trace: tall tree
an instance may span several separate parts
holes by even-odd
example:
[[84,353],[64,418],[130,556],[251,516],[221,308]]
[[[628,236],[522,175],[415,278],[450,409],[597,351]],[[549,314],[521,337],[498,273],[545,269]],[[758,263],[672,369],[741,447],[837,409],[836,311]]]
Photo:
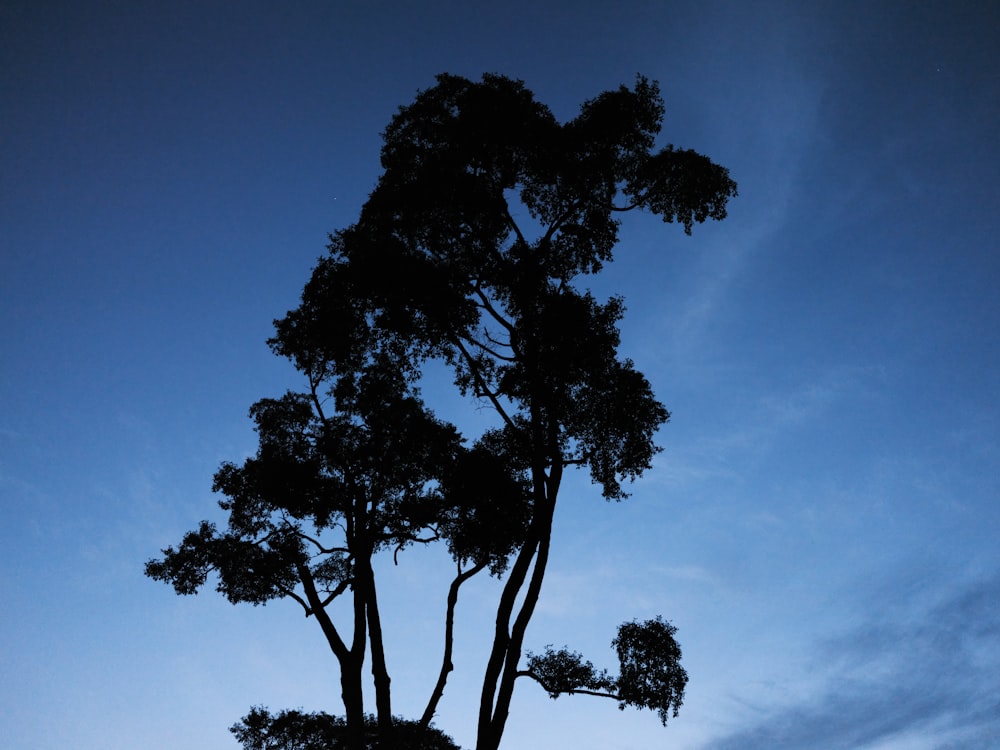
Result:
[[479,750],[495,750],[504,731],[526,630],[539,597],[548,558],[554,510],[565,468],[585,465],[607,499],[626,497],[622,484],[647,470],[656,451],[652,435],[669,416],[631,361],[618,356],[621,298],[600,302],[577,284],[612,259],[621,213],[643,209],[680,223],[689,234],[695,222],[723,218],[736,186],[726,171],[695,151],[653,147],[664,112],[657,86],[644,78],[586,102],[577,118],[562,125],[519,81],[486,75],[480,83],[442,74],[435,85],[398,112],[384,132],[383,173],[355,225],[335,234],[299,309],[278,323],[278,339],[293,331],[326,329],[345,298],[363,300],[372,326],[418,344],[427,355],[443,357],[453,368],[457,386],[465,393],[493,405],[507,443],[529,469],[533,513],[504,585],[481,696],[478,736]]
[[[353,687],[344,690],[348,726],[361,727],[361,705],[346,705],[358,683],[366,633],[371,640],[380,730],[391,731],[391,706],[370,555],[379,549],[445,537],[460,567],[448,595],[443,665],[421,724],[426,727],[440,699],[451,665],[453,614],[459,584],[481,569],[505,575],[480,697],[477,750],[496,750],[501,742],[517,677],[533,677],[553,695],[583,691],[658,710],[662,720],[681,703],[685,680],[671,626],[659,620],[623,625],[615,642],[623,669],[617,679],[595,671],[569,650],[530,657],[527,669],[520,666],[526,632],[539,599],[550,551],[554,514],[565,469],[584,466],[607,500],[625,499],[624,485],[646,471],[658,449],[653,434],[670,417],[632,361],[618,355],[622,299],[597,300],[581,283],[612,260],[621,215],[637,210],[651,211],[691,232],[694,223],[723,218],[736,188],[725,169],[693,151],[654,146],[664,113],[658,87],[644,78],[584,103],[577,118],[562,124],[519,81],[488,74],[479,82],[446,74],[393,117],[383,135],[382,174],[355,224],[331,235],[328,254],[319,261],[296,309],[277,322],[271,346],[308,376],[309,391],[258,409],[255,416],[277,414],[258,423],[262,449],[277,443],[279,460],[267,474],[299,481],[310,520],[323,529],[340,522],[348,540],[333,548],[302,534],[295,510],[304,500],[261,501],[253,459],[241,468],[223,467],[215,483],[239,507],[253,507],[251,534],[232,557],[279,549],[274,584],[259,576],[267,591],[291,596],[293,581],[304,587],[300,604],[315,615],[348,584],[354,593],[354,644],[339,644],[332,623],[323,627]],[[455,429],[436,420],[415,395],[422,363],[431,357],[449,364],[460,392],[493,408],[498,423],[471,448],[463,447]],[[146,569],[186,593],[213,567],[221,573],[220,589],[230,596],[228,561],[198,557],[215,542],[214,529],[203,527],[189,544]],[[305,548],[338,561],[310,569]],[[310,579],[326,583],[326,594],[310,594]],[[323,414],[325,397],[333,398],[338,417]],[[259,521],[261,507],[279,520]],[[219,537],[220,551],[232,548],[227,536]]]

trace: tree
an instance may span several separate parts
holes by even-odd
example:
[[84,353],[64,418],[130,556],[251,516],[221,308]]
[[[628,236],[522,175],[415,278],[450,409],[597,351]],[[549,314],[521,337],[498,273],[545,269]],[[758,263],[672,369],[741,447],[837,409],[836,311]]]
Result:
[[[164,558],[147,562],[146,574],[172,584],[179,594],[194,594],[214,571],[218,576],[217,590],[234,603],[264,604],[276,598],[290,598],[317,620],[339,665],[346,719],[334,728],[347,749],[367,747],[369,722],[364,712],[362,667],[370,644],[380,738],[386,747],[399,747],[398,722],[393,717],[372,557],[383,549],[399,551],[408,545],[446,538],[460,565],[449,599],[448,620],[452,621],[458,585],[485,568],[501,573],[527,511],[525,487],[502,463],[502,453],[489,449],[489,434],[470,449],[464,447],[455,428],[435,419],[412,391],[404,374],[381,357],[372,356],[349,377],[339,378],[322,370],[310,371],[310,391],[260,401],[250,409],[260,440],[257,455],[238,466],[227,462],[216,472],[214,489],[227,497],[218,504],[229,513],[229,528],[221,535],[209,521],[185,536],[180,547],[163,550]],[[327,611],[344,594],[350,597],[353,615],[347,635]],[[469,497],[465,493],[471,471],[491,481],[490,490]],[[271,740],[299,724],[284,718],[269,729]],[[443,682],[420,725],[430,733],[433,707],[443,691]],[[334,395],[332,413],[318,390],[324,383]],[[314,716],[308,721],[313,736],[325,720]],[[485,535],[483,523],[507,532]],[[502,524],[495,522],[500,508],[507,511]],[[445,658],[450,659],[450,631]]]
[[[518,81],[489,74],[478,82],[445,74],[394,116],[383,134],[382,174],[355,224],[334,233],[296,308],[278,321],[270,346],[306,376],[309,390],[254,406],[261,450],[241,467],[226,464],[216,476],[216,488],[229,498],[230,530],[223,534],[206,524],[147,565],[147,573],[191,594],[216,570],[221,591],[234,602],[292,598],[319,621],[341,668],[348,747],[365,747],[360,668],[370,642],[380,737],[390,737],[394,726],[372,561],[378,551],[444,539],[459,567],[449,590],[443,665],[420,726],[428,727],[451,670],[453,615],[459,585],[482,570],[505,577],[480,698],[477,750],[499,748],[517,677],[531,677],[556,694],[590,692],[659,711],[662,721],[680,705],[686,680],[671,626],[659,620],[623,625],[616,640],[622,674],[612,679],[567,650],[529,657],[527,670],[519,667],[527,628],[540,595],[549,554],[554,512],[565,469],[584,467],[609,501],[628,497],[623,485],[648,469],[657,450],[652,436],[670,416],[632,361],[618,356],[622,298],[600,301],[579,284],[612,260],[621,215],[642,209],[683,225],[686,233],[705,219],[722,219],[736,187],[725,169],[693,151],[654,146],[664,112],[657,85],[643,78],[584,103],[577,118],[562,124]],[[417,395],[422,365],[431,358],[450,365],[459,391],[493,410],[498,423],[469,447],[454,426],[438,421]],[[353,598],[353,636],[349,644],[325,612],[326,605],[349,589]],[[320,533],[342,532],[335,546],[308,532]]]
[[[323,712],[306,713],[296,710],[286,710],[273,715],[264,707],[256,707],[239,722],[229,729],[245,750],[335,750],[346,747],[347,728],[345,719]],[[399,750],[459,750],[458,746],[439,730],[424,727],[418,722],[396,719],[394,726],[394,749]],[[365,716],[364,749],[378,747],[379,735],[378,723],[372,716]]]

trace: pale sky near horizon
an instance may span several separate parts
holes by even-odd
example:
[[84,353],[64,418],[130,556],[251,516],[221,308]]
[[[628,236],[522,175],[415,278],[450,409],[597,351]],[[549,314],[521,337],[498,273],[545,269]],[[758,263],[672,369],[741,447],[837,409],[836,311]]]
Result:
[[[1000,115],[1000,5],[987,2],[360,2],[14,2],[0,5],[0,346],[0,738],[16,750],[236,749],[228,728],[253,705],[339,712],[336,666],[317,627],[292,606],[232,607],[211,590],[184,599],[142,575],[144,562],[206,518],[219,518],[209,486],[216,467],[255,450],[249,405],[300,385],[292,369],[266,349],[272,321],[294,305],[329,232],[352,222],[378,175],[379,134],[395,110],[445,71],[474,78],[491,71],[521,79],[563,120],[588,98],[643,74],[660,82],[667,110],[661,141],[702,152],[729,168],[740,189],[726,221],[684,232],[646,217],[627,217],[615,262],[592,284],[596,295],[624,295],[623,345],[674,416],[658,437],[665,450],[625,503],[607,505],[583,477],[571,478],[561,498],[550,570],[528,648],[567,644],[601,666],[614,667],[610,641],[619,622],[661,614],[676,625],[691,682],[681,714],[662,729],[655,716],[583,696],[551,700],[530,683],[519,686],[504,742],[510,748],[733,750],[986,750],[1000,746]],[[433,683],[449,566],[438,551],[409,551],[381,571],[397,711],[418,715]],[[497,586],[484,579],[462,591],[457,662],[437,723],[465,748],[473,746],[476,698]],[[477,406],[448,399],[444,416],[475,424]],[[425,390],[431,405],[448,383],[431,379]]]

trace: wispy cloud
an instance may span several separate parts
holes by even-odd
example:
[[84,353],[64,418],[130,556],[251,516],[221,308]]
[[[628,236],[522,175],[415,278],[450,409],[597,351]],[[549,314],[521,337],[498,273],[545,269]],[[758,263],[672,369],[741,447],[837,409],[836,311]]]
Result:
[[995,748],[1000,737],[1000,630],[1000,574],[970,583],[929,604],[927,592],[911,592],[897,603],[897,611],[889,619],[871,618],[839,637],[818,645],[815,666],[828,669],[825,687],[816,694],[767,711],[764,718],[702,746],[702,750],[803,750],[815,748],[847,748],[889,750],[920,748],[932,750]]
[[728,157],[727,164],[739,185],[740,195],[733,203],[727,223],[713,233],[703,252],[702,269],[691,281],[685,305],[678,315],[672,313],[664,323],[664,331],[674,350],[673,359],[685,363],[704,349],[705,339],[712,321],[725,309],[735,283],[755,258],[776,242],[788,225],[792,206],[797,196],[803,168],[808,162],[819,127],[820,85],[805,76],[785,71],[779,75],[778,62],[771,61],[776,67],[758,73],[757,87],[725,100],[729,110],[723,119],[747,122],[766,117],[766,121],[747,129],[742,152]]
[[720,423],[710,428],[696,430],[685,438],[668,444],[669,456],[657,464],[657,479],[674,487],[697,485],[714,478],[726,478],[738,482],[747,470],[770,456],[778,444],[786,444],[791,437],[804,432],[814,434],[826,419],[845,410],[845,405],[854,405],[884,388],[884,377],[879,368],[847,364],[818,371],[812,368],[802,368],[801,374],[785,373],[783,382],[764,383],[757,386],[747,385],[748,391],[724,413]]

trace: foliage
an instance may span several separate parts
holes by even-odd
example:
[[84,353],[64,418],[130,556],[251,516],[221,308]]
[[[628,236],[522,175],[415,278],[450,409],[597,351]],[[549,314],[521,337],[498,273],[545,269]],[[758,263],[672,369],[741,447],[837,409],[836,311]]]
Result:
[[658,616],[642,623],[631,622],[621,625],[612,645],[617,651],[621,669],[618,686],[621,703],[620,708],[629,705],[656,710],[661,721],[665,725],[670,714],[676,717],[683,700],[684,690],[688,680],[687,673],[680,664],[682,650],[674,638],[676,628]]
[[[343,718],[323,712],[304,713],[297,710],[285,710],[273,715],[265,707],[255,707],[239,722],[229,729],[245,750],[335,750],[345,748],[346,722]],[[459,750],[458,746],[441,731],[433,727],[424,727],[417,722],[405,720],[397,717],[395,725],[395,750]],[[373,716],[369,715],[365,717],[366,734],[364,748],[377,748],[377,724]]]
[[[435,419],[415,396],[384,390],[375,409],[360,403],[352,410],[325,417],[308,394],[288,393],[280,399],[263,399],[250,409],[260,440],[257,454],[239,466],[225,462],[216,474],[213,489],[227,497],[218,504],[229,513],[229,530],[220,535],[214,524],[203,521],[198,530],[185,536],[180,547],[164,549],[165,558],[147,563],[147,575],[172,583],[179,594],[195,594],[213,570],[219,574],[218,590],[233,603],[264,604],[277,597],[293,596],[304,567],[329,596],[352,579],[352,567],[361,553],[411,544],[437,519],[427,505],[440,504],[440,494],[428,485],[452,468],[462,450],[456,429]],[[326,546],[316,538],[324,532],[342,531],[339,546]]]
[[619,677],[613,677],[605,670],[599,671],[580,654],[565,647],[557,650],[548,645],[542,654],[527,653],[526,669],[518,674],[536,680],[554,700],[564,694],[586,694],[617,699],[622,710],[627,706],[655,710],[664,726],[670,715],[677,717],[688,679],[687,674],[680,664],[681,650],[674,637],[676,628],[658,616],[642,623],[632,622],[621,624],[611,646],[617,650],[620,667]]
[[608,675],[607,670],[597,671],[592,663],[584,660],[581,654],[569,650],[565,646],[557,651],[549,644],[542,654],[526,653],[527,660],[526,669],[520,675],[533,678],[544,688],[551,698],[556,699],[561,695],[585,692],[606,694],[615,689],[617,681]]

